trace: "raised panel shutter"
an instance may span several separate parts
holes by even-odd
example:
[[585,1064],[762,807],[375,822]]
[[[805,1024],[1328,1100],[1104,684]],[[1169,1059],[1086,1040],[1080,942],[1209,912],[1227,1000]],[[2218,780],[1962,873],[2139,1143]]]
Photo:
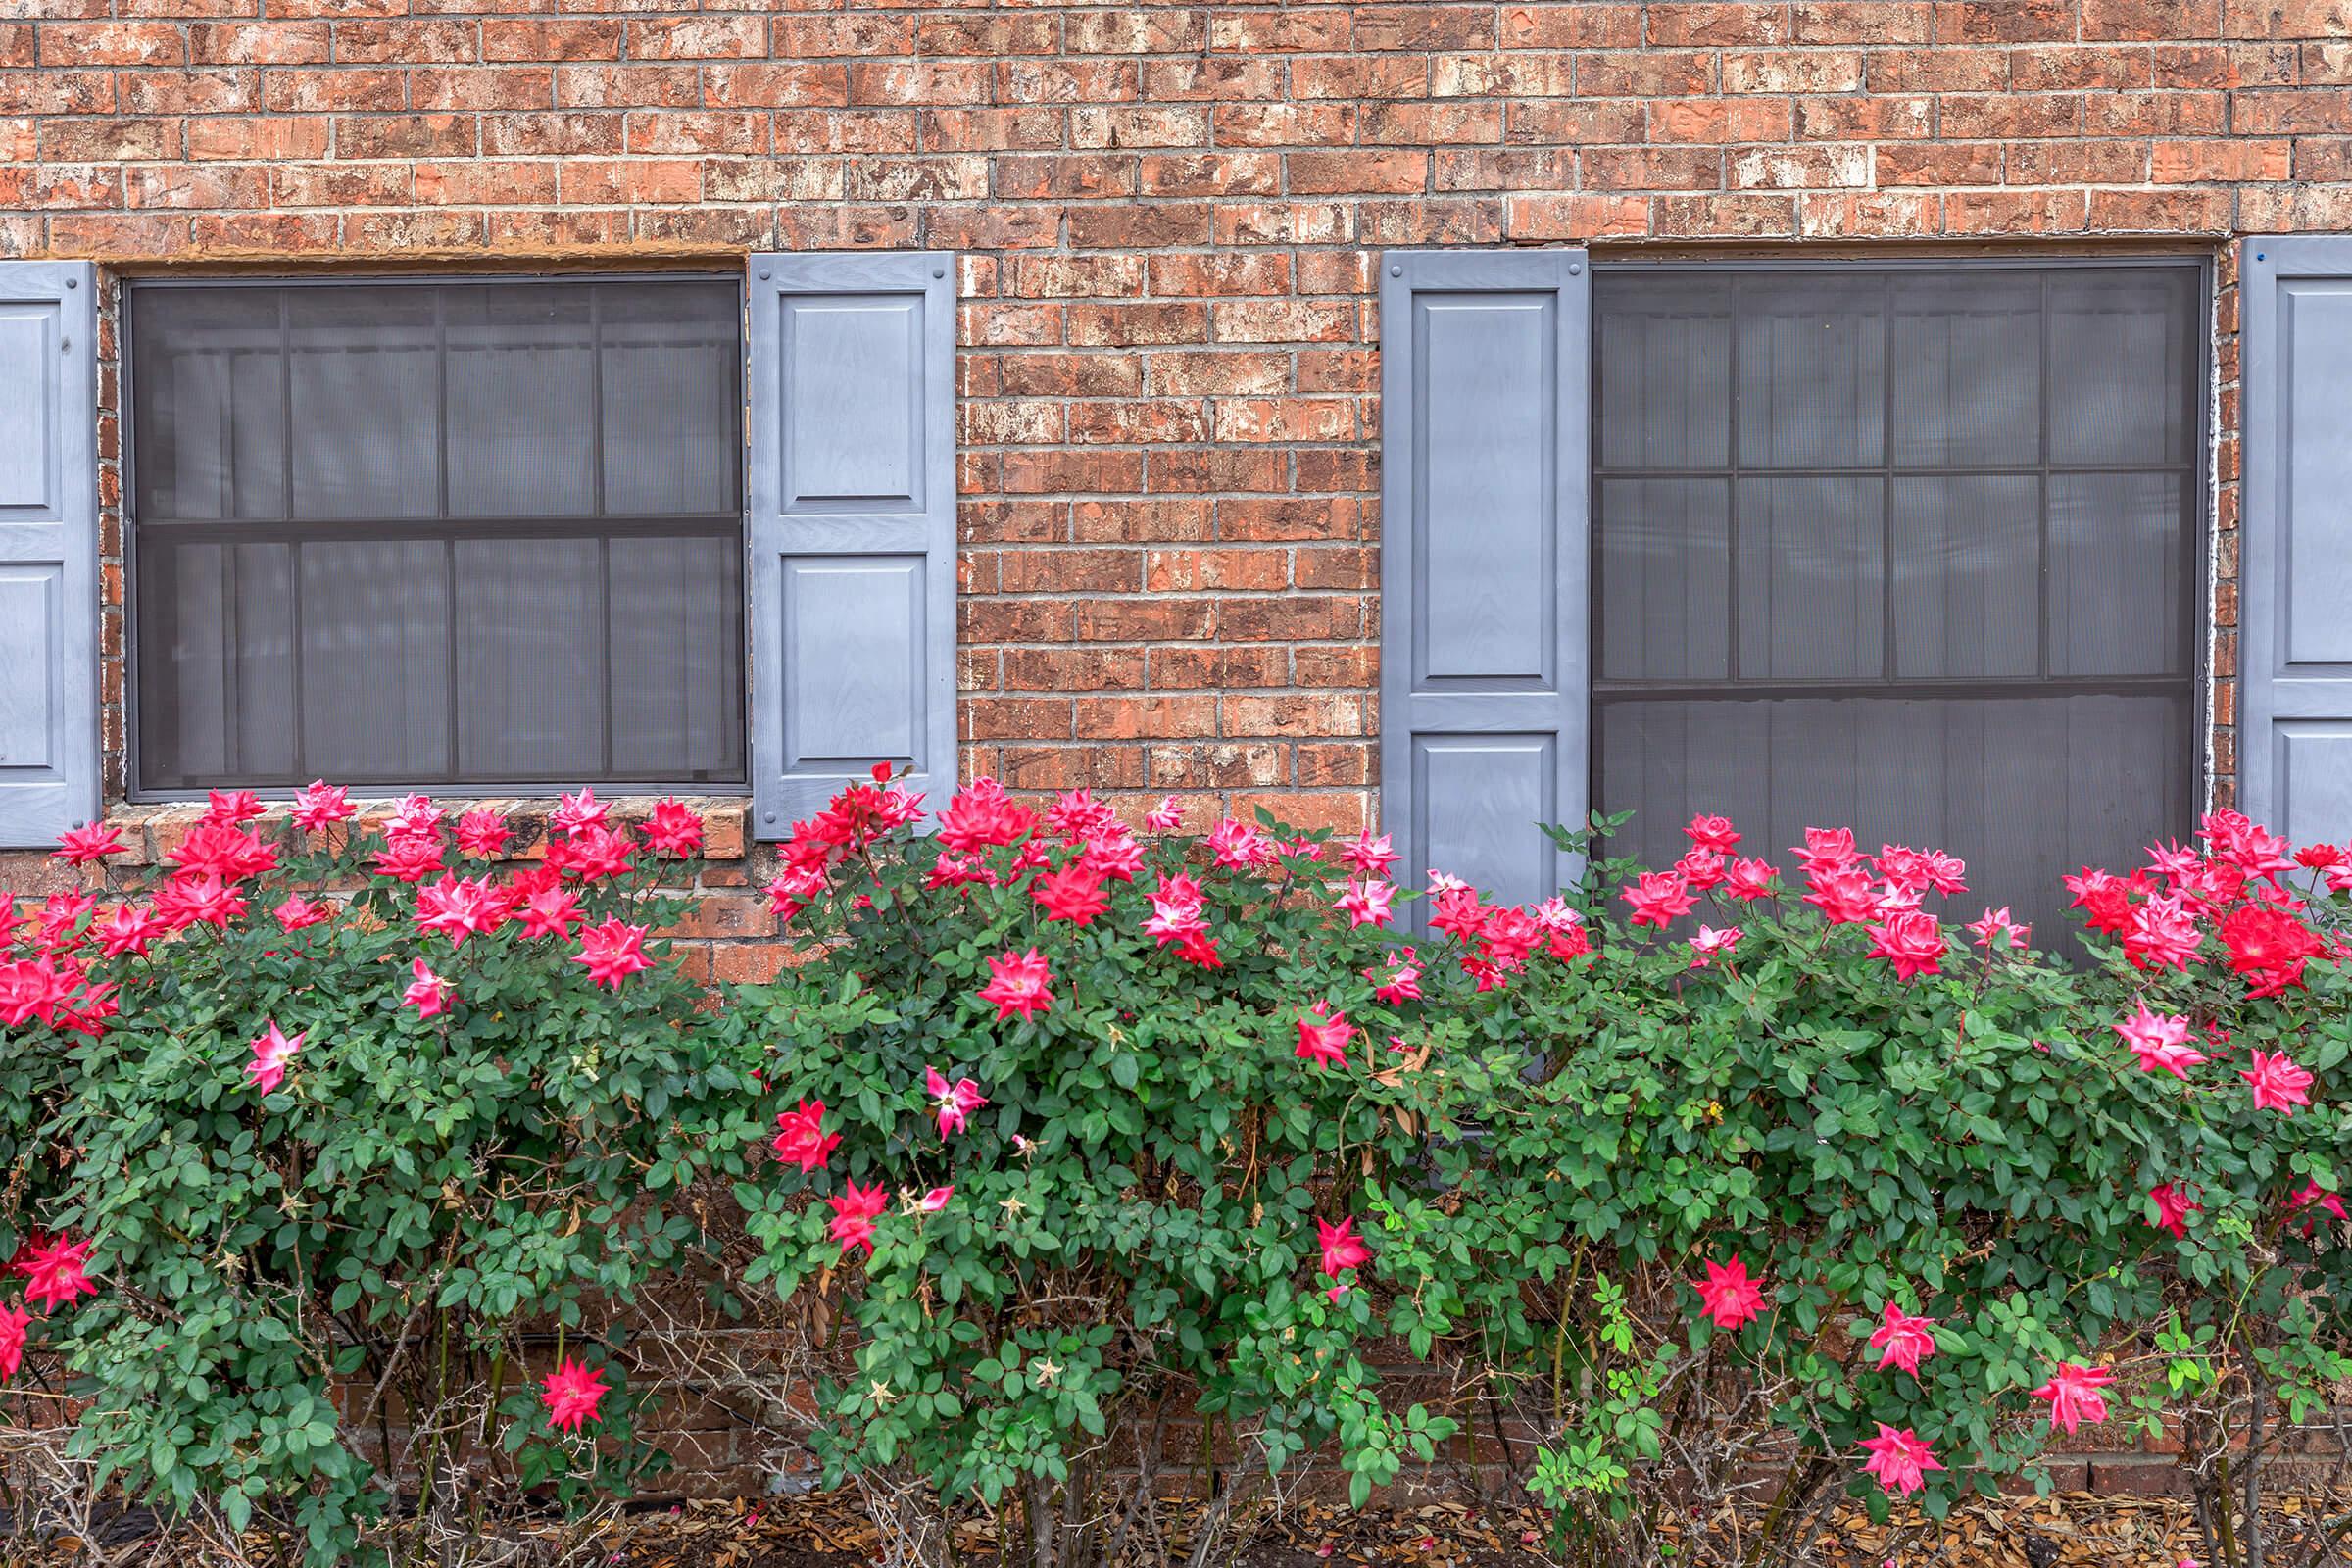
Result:
[[1590,270],[1582,250],[1481,252],[1390,252],[1382,258],[1381,327],[1383,420],[1382,819],[1402,857],[1398,877],[1419,888],[1432,868],[1458,876],[1510,904],[1548,898],[1573,873],[1541,825],[1583,825],[1588,796],[1589,364]]
[[100,809],[100,715],[97,684],[100,607],[97,557],[95,432],[95,273],[90,264],[74,262],[0,262],[0,848],[51,847],[62,832],[97,817]]
[[2352,838],[2352,434],[2347,434],[2347,411],[2352,409],[2352,238],[2299,236],[2246,239],[2241,258],[2243,452],[2238,672],[2239,808],[2299,844]]
[[956,784],[955,643],[956,519],[953,257],[939,253],[756,255],[750,262],[749,353],[752,754],[756,836],[775,839],[878,760],[911,767],[911,786],[942,806]]

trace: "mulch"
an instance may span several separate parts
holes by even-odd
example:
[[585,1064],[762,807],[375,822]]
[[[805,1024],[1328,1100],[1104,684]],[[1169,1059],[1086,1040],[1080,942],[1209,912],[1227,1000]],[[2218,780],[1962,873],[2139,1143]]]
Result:
[[[1880,1526],[1857,1507],[1831,1518],[1816,1542],[1820,1568],[2180,1568],[2200,1549],[2185,1501],[2176,1498],[2075,1493],[1968,1502],[1939,1524],[1908,1510]],[[1360,1512],[1312,1501],[1241,1517],[1219,1561],[1223,1568],[1498,1568],[1549,1562],[1544,1517],[1535,1509],[1484,1509],[1471,1502],[1375,1504]],[[853,1494],[685,1503],[628,1514],[606,1525],[593,1548],[570,1559],[612,1568],[870,1568],[883,1560],[880,1538]],[[956,1568],[997,1568],[993,1522],[975,1517],[957,1525]],[[144,1537],[147,1549],[126,1554],[137,1565],[176,1561],[170,1535],[147,1516],[147,1527],[107,1532],[119,1547]],[[0,1542],[0,1561],[65,1564],[77,1544],[58,1539],[27,1557],[10,1554],[11,1542]],[[526,1526],[514,1533],[554,1540],[569,1533],[552,1525],[543,1532]],[[2311,1505],[2288,1497],[2278,1505],[2287,1519]],[[1187,1530],[1178,1522],[1174,1536],[1182,1545]]]
[[[1826,1568],[2175,1568],[2200,1549],[2186,1505],[2180,1499],[2079,1494],[1970,1503],[1937,1525],[1913,1512],[1877,1526],[1859,1508],[1835,1516],[1818,1541]],[[1494,1568],[1546,1561],[1544,1519],[1534,1510],[1483,1511],[1469,1503],[1439,1502],[1353,1511],[1311,1502],[1245,1520],[1226,1562],[1245,1568],[1287,1568],[1328,1564],[1364,1568]],[[880,1540],[853,1498],[800,1497],[760,1502],[705,1502],[632,1519],[615,1528],[612,1568],[863,1568],[880,1560]],[[971,1519],[957,1531],[957,1561],[961,1568],[994,1568],[993,1526]]]

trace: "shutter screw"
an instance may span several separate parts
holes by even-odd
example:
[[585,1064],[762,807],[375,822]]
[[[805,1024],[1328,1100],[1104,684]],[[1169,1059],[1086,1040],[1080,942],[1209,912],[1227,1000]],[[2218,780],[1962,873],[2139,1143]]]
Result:
[[776,820],[776,813],[772,808],[763,813],[763,820],[771,823]]
[[1401,276],[1401,265],[1393,265],[1390,269],[1390,275],[1395,276]]
[[61,337],[61,353],[71,352],[72,345],[70,337]]
[[1579,263],[1571,263],[1568,269],[1569,274],[1573,276],[1580,275],[1583,270],[1583,264]]
[[78,279],[69,277],[66,282],[66,286],[70,291],[78,287]]
[[759,270],[759,277],[763,280],[771,278],[771,270],[763,268]]
[[936,278],[944,278],[945,274],[945,267],[934,267],[932,275]]

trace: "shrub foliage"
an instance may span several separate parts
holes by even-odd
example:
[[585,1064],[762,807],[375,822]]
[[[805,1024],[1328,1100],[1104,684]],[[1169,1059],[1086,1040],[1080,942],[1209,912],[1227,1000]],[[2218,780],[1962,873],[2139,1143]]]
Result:
[[[2054,962],[1998,909],[1970,920],[1958,860],[1823,829],[1778,859],[1704,816],[1682,862],[1654,871],[1607,858],[1605,821],[1569,836],[1583,880],[1541,904],[1504,907],[1446,878],[1400,893],[1389,844],[1231,819],[1190,836],[1169,802],[1134,829],[1082,792],[1029,805],[983,781],[938,808],[876,773],[796,827],[769,894],[808,951],[781,981],[710,1000],[661,957],[698,828],[674,802],[628,827],[567,798],[544,858],[513,871],[503,823],[411,799],[372,835],[324,785],[269,828],[256,802],[226,795],[144,885],[114,872],[10,922],[0,974],[16,1303],[0,1311],[0,1370],[83,1402],[72,1442],[127,1491],[230,1531],[264,1524],[328,1563],[535,1501],[604,1507],[661,1465],[641,1419],[662,1379],[629,1375],[632,1303],[721,1262],[696,1183],[726,1179],[754,1252],[719,1291],[808,1301],[824,1325],[812,1446],[827,1476],[993,1510],[1040,1567],[1167,1551],[1154,1479],[1178,1464],[1217,1473],[1210,1522],[1328,1454],[1357,1498],[1449,1453],[1498,1463],[1552,1511],[1558,1547],[1592,1563],[1765,1562],[1793,1553],[1839,1496],[1939,1516],[1966,1493],[2049,1481],[2054,1442],[2174,1440],[2216,1563],[2317,1562],[2352,1522],[2322,1510],[2267,1534],[2257,1504],[2279,1458],[2305,1456],[2352,1364],[2352,1275],[2336,1160],[2352,1139],[2343,921],[2352,858],[2327,845],[2297,851],[2230,812],[2133,870],[2070,877],[2086,928]],[[84,829],[60,854],[103,868],[111,836]]]

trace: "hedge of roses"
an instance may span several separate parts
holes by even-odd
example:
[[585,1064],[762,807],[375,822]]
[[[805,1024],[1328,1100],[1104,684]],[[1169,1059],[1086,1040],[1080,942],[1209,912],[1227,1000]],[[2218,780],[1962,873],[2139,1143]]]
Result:
[[[2345,851],[2291,847],[2230,812],[2136,868],[2072,876],[2089,964],[2048,961],[1999,908],[1971,917],[1964,865],[1947,856],[1810,829],[1785,876],[1729,821],[1699,817],[1675,867],[1626,865],[1580,832],[1584,881],[1536,906],[1500,906],[1446,876],[1401,892],[1387,839],[1293,833],[1264,818],[1179,834],[1171,803],[1132,827],[1083,792],[1028,804],[982,780],[939,806],[875,772],[794,831],[769,897],[811,955],[780,982],[709,1000],[662,960],[670,873],[698,849],[693,813],[665,802],[639,827],[567,797],[543,858],[510,871],[505,823],[407,800],[378,838],[355,835],[342,792],[314,785],[282,825],[225,794],[157,874],[9,916],[0,975],[15,1304],[0,1310],[0,1369],[86,1400],[73,1442],[128,1492],[199,1517],[291,1533],[322,1564],[544,1498],[582,1508],[624,1494],[662,1462],[639,1433],[659,1381],[628,1377],[631,1304],[653,1288],[723,1265],[698,1183],[726,1181],[758,1256],[718,1291],[816,1302],[828,1323],[812,1446],[826,1472],[992,1510],[1039,1565],[1165,1552],[1154,1472],[1200,1462],[1219,1473],[1211,1521],[1325,1453],[1361,1497],[1472,1433],[1554,1512],[1558,1546],[1591,1562],[1770,1561],[1841,1494],[1939,1515],[1962,1494],[2046,1478],[2050,1444],[2085,1429],[2178,1441],[2216,1562],[2313,1561],[2348,1525],[2323,1511],[2283,1541],[2255,1517],[2274,1460],[2303,1451],[2352,1364],[2338,1152],[2348,1146]],[[119,846],[87,828],[60,854],[101,867]]]

